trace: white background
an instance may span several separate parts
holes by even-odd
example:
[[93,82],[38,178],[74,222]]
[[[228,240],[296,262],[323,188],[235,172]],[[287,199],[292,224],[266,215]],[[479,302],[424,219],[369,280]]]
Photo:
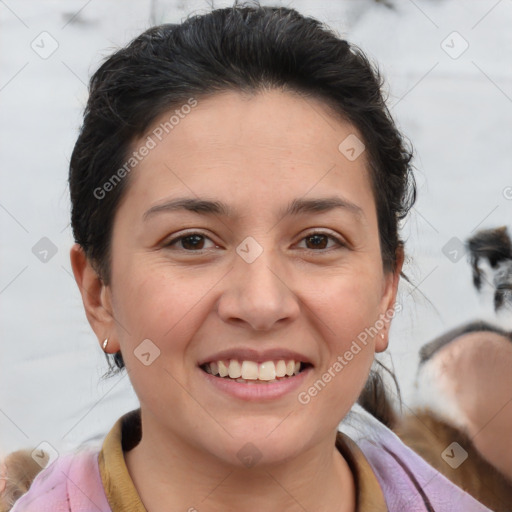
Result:
[[[100,380],[108,366],[86,319],[68,261],[72,237],[69,225],[68,164],[87,96],[86,82],[102,58],[156,22],[180,22],[186,15],[211,10],[206,1],[67,1],[7,0],[0,2],[0,222],[2,239],[0,246],[0,453],[46,441],[63,451],[101,438],[121,414],[138,405],[126,376]],[[390,350],[407,406],[412,403],[418,348],[447,329],[476,318],[484,318],[512,328],[510,311],[498,318],[493,314],[491,297],[480,298],[472,288],[470,269],[466,255],[454,264],[441,252],[452,236],[464,240],[479,229],[511,224],[512,200],[507,200],[503,191],[512,185],[512,1],[395,0],[393,10],[372,0],[261,2],[265,5],[289,6],[326,22],[342,36],[364,49],[379,65],[386,79],[390,110],[415,147],[419,200],[403,230],[409,259],[406,270],[417,289],[403,285],[399,299],[404,309],[394,320]],[[42,237],[48,237],[58,250],[48,262],[42,263],[31,250]],[[40,35],[45,30],[59,44],[55,52],[44,60],[32,49],[31,44],[52,48],[49,36]],[[215,2],[216,7],[229,6],[232,2]],[[468,44],[465,52],[455,57]]]

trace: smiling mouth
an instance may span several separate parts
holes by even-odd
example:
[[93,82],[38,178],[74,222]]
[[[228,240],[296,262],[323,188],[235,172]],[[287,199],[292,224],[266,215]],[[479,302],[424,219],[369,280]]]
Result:
[[312,366],[310,363],[291,360],[286,360],[268,361],[261,363],[246,360],[242,361],[234,359],[227,360],[213,361],[199,366],[203,371],[216,377],[241,383],[250,384],[261,384],[272,383],[281,380],[285,380],[295,376]]

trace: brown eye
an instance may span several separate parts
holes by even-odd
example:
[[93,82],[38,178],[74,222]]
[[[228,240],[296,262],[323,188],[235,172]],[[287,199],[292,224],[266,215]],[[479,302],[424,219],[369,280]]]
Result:
[[[336,237],[335,237],[330,234],[324,233],[318,232],[320,233],[312,233],[302,239],[301,243],[304,241],[306,249],[319,252],[323,251],[327,251],[331,249],[346,247],[346,244]],[[329,245],[330,241],[334,242],[334,245]]]
[[200,235],[191,235],[186,237],[181,238],[181,242],[182,248],[189,250],[203,249],[204,245],[204,237]]
[[325,249],[327,245],[328,241],[328,237],[325,235],[314,234],[316,235],[309,236],[304,239],[308,241],[310,245],[310,246],[307,247],[310,249]]
[[211,247],[205,247],[205,245],[209,241],[213,247],[215,245],[209,238],[204,235],[197,233],[193,233],[184,236],[178,237],[174,239],[169,241],[165,246],[167,248],[172,248],[181,249],[190,252],[196,251],[200,251]]

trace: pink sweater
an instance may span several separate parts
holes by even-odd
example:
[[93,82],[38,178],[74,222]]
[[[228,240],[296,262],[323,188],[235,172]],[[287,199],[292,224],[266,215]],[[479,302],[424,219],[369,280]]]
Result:
[[[354,440],[362,451],[372,467],[383,491],[389,512],[492,512],[451,482],[400,441],[396,435],[370,415],[359,408],[358,414],[351,414],[341,429]],[[98,462],[98,451],[84,451],[79,453],[61,457],[37,476],[27,494],[21,497],[11,512],[111,512],[101,480]]]
[[28,492],[17,501],[11,512],[111,512],[101,480],[98,462],[98,452],[86,451],[75,454],[67,455],[59,458],[47,468],[37,475]]

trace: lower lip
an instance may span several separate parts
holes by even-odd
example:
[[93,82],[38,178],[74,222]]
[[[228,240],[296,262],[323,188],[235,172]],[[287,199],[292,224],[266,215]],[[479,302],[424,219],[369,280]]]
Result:
[[295,391],[302,385],[313,367],[309,367],[293,377],[284,378],[270,383],[253,383],[255,384],[242,383],[226,378],[216,377],[198,368],[199,372],[206,378],[208,382],[218,390],[236,398],[248,401],[255,401],[274,400],[282,397]]

